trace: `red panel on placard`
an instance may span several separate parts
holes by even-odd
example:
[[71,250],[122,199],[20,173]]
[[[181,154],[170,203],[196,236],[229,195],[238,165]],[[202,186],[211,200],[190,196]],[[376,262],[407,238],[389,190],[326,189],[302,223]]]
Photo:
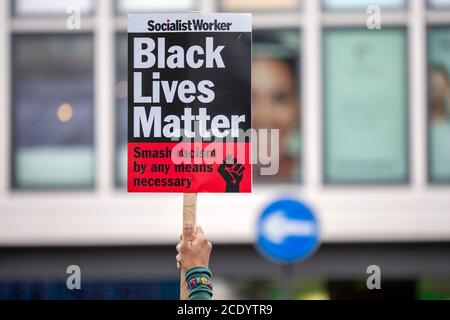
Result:
[[133,143],[129,142],[128,147],[128,192],[182,192],[186,193],[197,192],[251,192],[252,183],[251,168],[251,144],[247,142],[227,143],[201,143],[157,142]]

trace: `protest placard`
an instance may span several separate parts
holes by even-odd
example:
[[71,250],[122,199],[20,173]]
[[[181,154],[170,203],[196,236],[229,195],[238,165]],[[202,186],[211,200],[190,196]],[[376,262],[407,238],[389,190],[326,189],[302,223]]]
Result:
[[181,192],[186,193],[209,192],[251,192],[252,184],[251,151],[251,20],[251,14],[212,14],[189,13],[185,14],[129,14],[128,20],[128,192]]

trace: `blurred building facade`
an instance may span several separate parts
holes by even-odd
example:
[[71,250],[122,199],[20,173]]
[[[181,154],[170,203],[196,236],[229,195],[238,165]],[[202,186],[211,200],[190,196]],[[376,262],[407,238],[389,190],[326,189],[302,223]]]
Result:
[[[126,14],[132,12],[253,12],[253,127],[261,129],[280,128],[280,170],[276,176],[260,176],[256,165],[253,195],[198,195],[198,219],[215,245],[211,266],[218,278],[218,293],[225,298],[275,298],[279,296],[278,274],[283,271],[260,258],[252,247],[257,216],[268,201],[286,195],[305,201],[318,212],[323,245],[313,258],[295,268],[294,298],[365,297],[366,266],[380,265],[391,295],[424,298],[450,296],[450,0],[398,0],[394,1],[308,0],[248,1],[220,0],[145,1],[129,0],[0,0],[0,298],[176,298],[178,280],[173,249],[181,229],[181,194],[126,194],[126,163],[127,53]],[[79,264],[87,278],[85,292],[68,293],[65,288],[66,266]]]

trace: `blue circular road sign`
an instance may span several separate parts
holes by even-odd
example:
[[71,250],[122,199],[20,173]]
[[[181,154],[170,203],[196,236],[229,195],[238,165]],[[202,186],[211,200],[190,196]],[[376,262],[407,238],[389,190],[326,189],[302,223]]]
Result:
[[259,252],[268,259],[281,263],[290,263],[299,261],[304,259],[311,255],[317,248],[319,244],[318,223],[314,214],[305,204],[293,199],[282,199],[274,202],[265,208],[260,217],[258,223],[256,246]]

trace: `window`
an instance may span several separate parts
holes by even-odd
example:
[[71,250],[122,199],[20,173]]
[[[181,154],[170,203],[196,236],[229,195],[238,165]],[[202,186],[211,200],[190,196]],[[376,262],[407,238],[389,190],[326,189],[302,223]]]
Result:
[[299,48],[300,35],[298,30],[256,30],[253,34],[253,63],[252,67],[253,113],[253,129],[279,129],[280,141],[279,146],[280,162],[278,174],[271,176],[260,176],[260,169],[257,165],[254,171],[254,182],[283,182],[298,181],[300,177],[301,147],[300,122],[300,112],[301,114],[299,91],[299,59],[300,55]]
[[406,53],[405,30],[385,28],[381,31],[372,31],[361,29],[338,29],[325,31],[324,38],[324,103],[325,181],[333,183],[405,182],[408,178],[407,105]]
[[406,0],[323,0],[322,3],[324,10],[335,10],[339,11],[350,10],[367,10],[365,9],[372,5],[379,6],[383,10],[395,10],[404,9],[406,6]]
[[82,14],[92,14],[94,10],[94,4],[92,0],[25,0],[16,0],[12,2],[14,6],[14,11],[15,15],[22,16],[32,16],[41,15],[45,16],[52,15],[66,15],[68,8],[75,6],[80,9]]
[[256,11],[279,10],[295,10],[299,8],[301,4],[301,0],[280,0],[276,1],[270,0],[261,0],[257,1],[247,0],[221,0],[221,9],[224,11],[232,11],[236,12],[251,11]]
[[93,60],[92,35],[41,35],[21,34],[13,36],[13,166],[13,186],[17,188],[40,188],[81,187],[92,186],[94,181],[93,122]]
[[195,0],[153,0],[149,1],[135,0],[116,0],[117,12],[121,14],[130,13],[135,12],[133,13],[141,12],[145,13],[154,12],[165,12],[176,11],[181,12],[185,11],[194,10],[196,2]]
[[128,63],[127,54],[127,34],[119,34],[116,38],[116,72],[115,95],[117,112],[116,113],[116,159],[115,163],[116,169],[116,184],[119,186],[126,186],[127,180],[127,112],[128,108],[127,93],[128,88],[127,85],[127,61]]
[[428,0],[428,6],[433,9],[450,9],[450,0]]
[[450,27],[434,27],[429,30],[429,129],[429,179],[434,182],[450,182]]

